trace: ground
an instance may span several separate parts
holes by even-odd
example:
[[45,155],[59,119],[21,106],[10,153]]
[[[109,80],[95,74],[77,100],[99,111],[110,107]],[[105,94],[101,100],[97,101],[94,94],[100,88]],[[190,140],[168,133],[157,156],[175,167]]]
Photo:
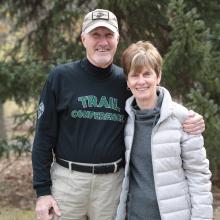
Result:
[[30,155],[26,156],[23,156],[18,159],[12,157],[9,159],[1,159],[0,162],[0,216],[0,220],[30,220],[35,219],[33,209],[34,211],[35,196],[34,192],[32,188],[32,172]]
[[13,157],[11,160],[4,159],[0,161],[0,177],[1,175],[0,184],[0,191],[1,189],[0,198],[0,206],[3,207],[9,206],[11,207],[25,209],[32,209],[34,205],[34,200],[35,196],[32,187],[31,178],[32,180],[32,172],[30,156],[26,157],[23,156],[17,160]]
[[[9,159],[4,159],[6,158],[0,160],[0,208],[1,206],[0,213],[0,220],[30,220],[35,219],[34,214],[35,194],[32,188],[32,173],[31,160],[30,155],[26,155],[16,159],[14,156]],[[216,186],[213,187],[214,195],[215,220],[220,220],[220,189]]]

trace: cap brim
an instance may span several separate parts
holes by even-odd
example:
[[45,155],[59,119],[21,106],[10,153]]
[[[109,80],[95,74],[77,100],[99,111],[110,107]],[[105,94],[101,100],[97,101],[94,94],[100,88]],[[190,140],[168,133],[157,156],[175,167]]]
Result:
[[114,26],[113,25],[108,23],[104,21],[99,21],[96,23],[94,23],[88,27],[82,32],[84,33],[88,33],[98,27],[105,27],[112,31],[112,32],[117,33],[118,31],[118,29]]

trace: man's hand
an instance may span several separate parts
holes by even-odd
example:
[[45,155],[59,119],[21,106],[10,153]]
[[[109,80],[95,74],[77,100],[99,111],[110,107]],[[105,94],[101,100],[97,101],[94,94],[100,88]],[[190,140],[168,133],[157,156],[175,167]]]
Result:
[[36,209],[35,209],[37,217],[38,220],[52,220],[52,219],[54,216],[55,215],[59,217],[60,215],[61,217],[61,213],[56,201],[51,195],[45,195],[47,196],[42,196],[37,199],[36,205]]
[[201,134],[205,129],[205,125],[204,121],[203,116],[202,116],[195,112],[191,110],[188,112],[188,116],[186,120],[184,121],[183,126],[183,130],[188,133],[196,135],[197,134]]

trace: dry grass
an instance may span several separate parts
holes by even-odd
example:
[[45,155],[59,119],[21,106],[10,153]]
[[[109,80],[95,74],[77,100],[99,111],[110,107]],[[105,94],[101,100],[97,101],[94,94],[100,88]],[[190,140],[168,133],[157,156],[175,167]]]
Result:
[[[31,160],[30,155],[20,157],[17,161],[13,157],[9,159],[1,159],[0,162],[0,208],[0,220],[32,220],[36,219],[34,212],[35,200],[35,194],[32,188],[32,173]],[[220,220],[220,189],[216,187],[213,187],[214,195],[215,212],[215,216],[214,220]]]
[[1,208],[0,215],[0,220],[35,220],[36,218],[33,211],[29,210],[21,210],[13,208],[3,208],[2,210]]
[[32,188],[32,171],[31,160],[30,155],[26,155],[21,157],[17,159],[13,157],[9,159],[0,159],[0,177],[1,175],[0,182],[0,207],[4,207],[17,208],[23,210],[29,210],[33,209],[35,201],[35,194]]

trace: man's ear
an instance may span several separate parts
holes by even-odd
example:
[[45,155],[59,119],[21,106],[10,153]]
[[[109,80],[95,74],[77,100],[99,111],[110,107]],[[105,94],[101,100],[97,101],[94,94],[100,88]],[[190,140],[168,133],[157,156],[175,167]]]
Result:
[[84,34],[81,34],[81,41],[84,47],[86,48],[85,45],[85,38]]
[[120,37],[119,33],[117,37],[117,42],[119,42]]

